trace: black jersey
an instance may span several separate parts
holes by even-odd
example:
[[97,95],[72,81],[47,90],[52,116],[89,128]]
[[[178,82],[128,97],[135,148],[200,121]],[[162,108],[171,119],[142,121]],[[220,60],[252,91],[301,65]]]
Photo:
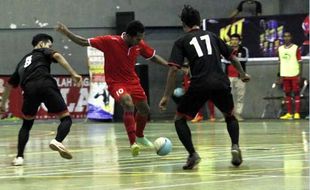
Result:
[[27,82],[35,80],[39,80],[45,78],[52,78],[51,74],[50,73],[50,66],[52,62],[56,62],[52,57],[54,53],[56,53],[57,52],[53,50],[48,48],[38,48],[40,49],[35,49],[30,53],[24,56],[20,62],[18,64],[15,71],[10,78],[8,82],[13,86],[15,87],[19,85],[23,88]]
[[221,55],[228,59],[230,58],[233,53],[232,48],[225,44],[225,42],[219,38],[214,34],[210,32],[198,29],[190,32],[185,35],[177,40],[174,44],[169,61],[176,64],[181,67],[184,63],[184,58],[188,59],[191,73],[191,86],[195,88],[214,89],[225,89],[229,88],[230,84],[229,80],[222,68],[221,63]]

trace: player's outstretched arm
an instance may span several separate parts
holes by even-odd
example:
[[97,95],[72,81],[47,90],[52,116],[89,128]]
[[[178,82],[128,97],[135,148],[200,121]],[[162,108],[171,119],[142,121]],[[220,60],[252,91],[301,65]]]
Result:
[[75,43],[81,46],[90,46],[90,45],[87,39],[81,36],[75,34],[69,30],[67,26],[62,23],[58,22],[58,23],[55,29],[62,34],[66,36],[70,39]]
[[240,75],[240,79],[244,82],[248,82],[250,80],[250,76],[246,73],[244,71],[241,65],[241,64],[236,56],[233,55],[231,58],[231,60],[230,60],[232,64],[238,71]]
[[165,59],[158,55],[154,55],[150,60],[153,62],[161,65],[168,66],[168,63]]
[[77,85],[79,88],[82,84],[82,76],[78,75],[76,72],[67,61],[62,55],[58,53],[54,53],[53,56],[53,57],[61,66],[67,70],[67,71],[71,76],[74,81]]
[[164,94],[161,100],[160,99],[159,107],[161,111],[162,111],[166,110],[167,104],[168,106],[169,97],[170,97],[172,93],[174,88],[175,88],[176,79],[176,75],[178,70],[178,68],[174,66],[171,66],[168,72],[167,80],[165,89]]

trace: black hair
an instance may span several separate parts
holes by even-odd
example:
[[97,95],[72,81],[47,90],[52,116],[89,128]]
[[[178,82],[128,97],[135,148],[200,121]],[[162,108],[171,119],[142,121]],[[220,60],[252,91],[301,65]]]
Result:
[[237,38],[240,40],[241,40],[241,36],[239,34],[235,33],[231,35],[230,34],[230,38],[234,38],[232,37]]
[[131,21],[127,26],[126,30],[126,34],[130,35],[131,36],[137,36],[138,33],[144,33],[144,26],[140,21],[134,20],[135,21]]
[[195,9],[189,5],[184,5],[184,9],[183,7],[181,15],[180,17],[182,22],[189,27],[191,27],[196,26],[194,25],[200,26],[201,22],[201,19],[199,11]]
[[38,33],[40,34],[37,34],[33,37],[32,42],[32,46],[35,47],[40,41],[47,42],[49,39],[53,44],[53,39],[50,35],[42,33]]

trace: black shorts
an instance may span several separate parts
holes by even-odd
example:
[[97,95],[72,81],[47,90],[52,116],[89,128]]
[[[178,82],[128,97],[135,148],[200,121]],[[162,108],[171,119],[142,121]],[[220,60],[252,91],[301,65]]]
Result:
[[177,107],[177,111],[179,115],[183,115],[190,119],[194,118],[198,111],[203,107],[206,102],[206,101],[211,100],[214,104],[222,113],[229,114],[229,115],[232,113],[234,106],[233,98],[231,92],[231,88],[229,88],[221,90],[203,90],[191,88],[190,87],[186,93],[185,93]]
[[45,78],[47,79],[43,79],[36,81],[30,81],[24,86],[23,91],[23,100],[22,113],[26,116],[35,116],[41,103],[44,103],[47,108],[49,113],[56,114],[60,114],[67,111],[67,106],[62,96],[55,80],[51,78]]

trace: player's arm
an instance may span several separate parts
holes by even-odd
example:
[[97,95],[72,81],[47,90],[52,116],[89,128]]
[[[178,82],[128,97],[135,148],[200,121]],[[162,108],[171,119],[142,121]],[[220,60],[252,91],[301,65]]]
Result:
[[167,80],[164,92],[164,94],[159,104],[159,107],[161,111],[165,111],[168,104],[169,98],[170,98],[175,87],[176,81],[176,77],[178,70],[179,69],[175,66],[171,66],[169,69],[168,73]]
[[163,97],[162,98],[160,101],[159,106],[160,110],[162,111],[166,110],[166,108],[168,104],[169,99],[175,87],[176,81],[176,77],[178,69],[181,69],[182,65],[183,63],[184,65],[184,57],[182,51],[182,46],[183,48],[181,41],[176,41],[172,49],[171,55],[169,61],[170,61],[168,65],[170,66],[168,73],[167,80]]
[[297,50],[297,56],[296,54],[299,65],[299,72],[298,76],[300,76],[301,77],[303,69],[302,59],[301,54],[301,50],[299,47]]
[[76,34],[75,34],[69,30],[67,26],[59,22],[58,23],[56,27],[56,31],[57,31],[66,36],[70,39],[75,43],[81,46],[90,46],[89,41],[88,43],[88,39],[85,38]]
[[240,75],[240,79],[244,82],[248,82],[250,80],[250,76],[246,73],[245,72],[242,67],[240,62],[236,56],[235,55],[231,55],[230,60],[232,64],[238,71]]
[[4,90],[2,94],[2,100],[0,109],[0,113],[5,113],[6,111],[6,105],[12,89],[14,87],[10,84],[8,83],[4,86]]
[[82,84],[82,76],[78,75],[76,72],[67,61],[61,54],[56,52],[52,56],[65,70],[69,73],[74,81],[77,85],[78,86],[80,87]]
[[160,56],[155,54],[150,60],[155,63],[162,65],[167,66],[169,65],[167,61],[163,58]]

